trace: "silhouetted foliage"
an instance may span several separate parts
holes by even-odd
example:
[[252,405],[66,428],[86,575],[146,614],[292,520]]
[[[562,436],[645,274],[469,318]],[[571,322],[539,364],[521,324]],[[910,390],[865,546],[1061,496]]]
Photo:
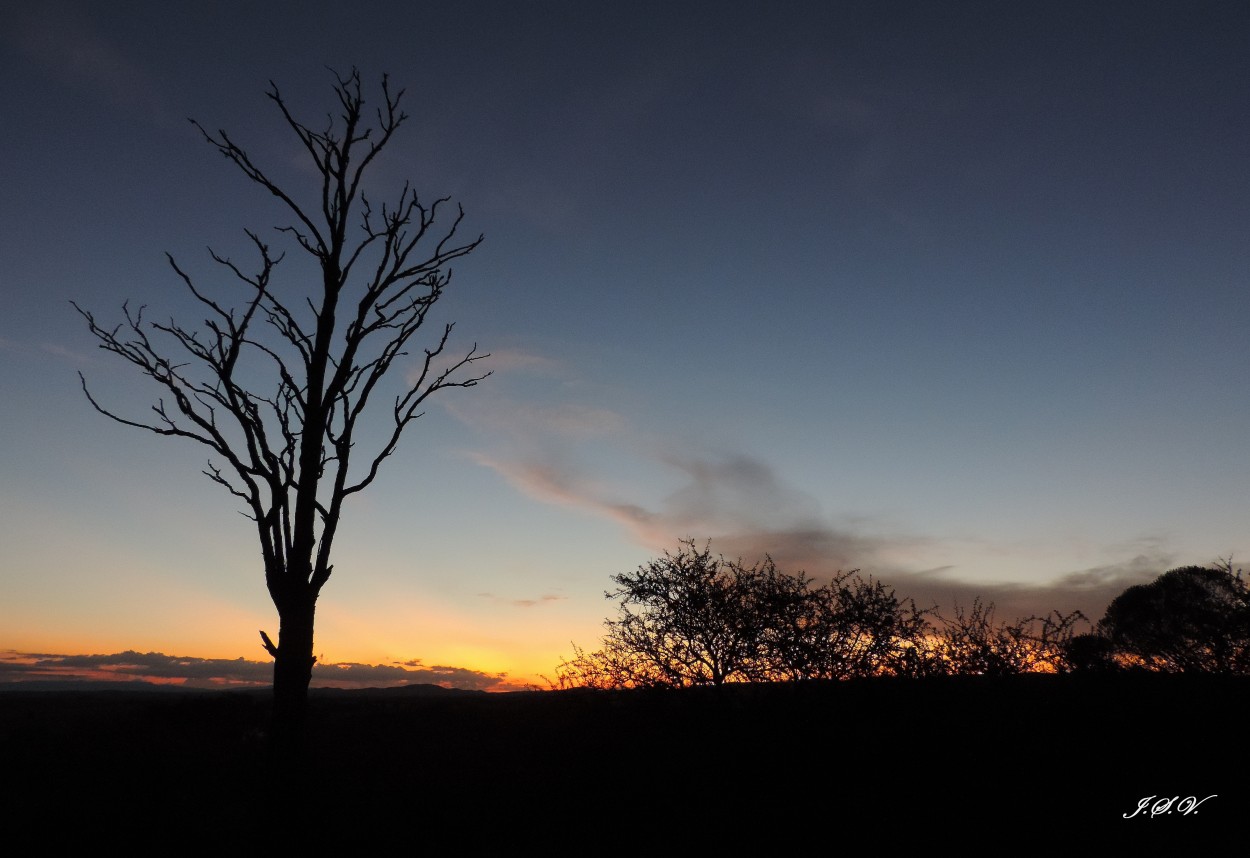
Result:
[[1076,624],[1088,621],[1080,611],[1065,615],[1055,612],[1045,617],[1031,617],[1009,621],[995,621],[993,603],[986,605],[978,597],[968,611],[957,605],[954,618],[943,618],[935,646],[946,673],[958,675],[1004,676],[1034,672],[1060,673],[1071,669],[1068,655]]
[[897,597],[891,588],[853,572],[839,572],[828,585],[819,586],[802,572],[790,574],[779,571],[770,557],[752,566],[711,556],[710,544],[700,549],[688,539],[679,551],[612,578],[618,587],[604,595],[619,602],[619,617],[607,620],[601,649],[589,653],[574,645],[574,657],[559,664],[552,687],[673,687],[784,680],[829,679],[888,674],[914,675],[928,672],[932,655],[925,646],[930,630],[926,612]]
[[1082,624],[1088,627],[1092,624],[1082,611],[1075,611],[1065,614],[1055,611],[1045,617],[1032,617],[1025,621],[1035,650],[1032,664],[1035,671],[1066,673],[1078,669],[1072,658],[1074,641],[1085,636],[1076,632],[1078,625]]
[[959,675],[1005,676],[1021,672],[1026,668],[1030,651],[1022,624],[994,623],[994,604],[985,605],[978,597],[969,610],[957,605],[953,618],[943,618],[936,645],[948,673]]
[[1096,629],[1124,664],[1162,671],[1191,672],[1245,673],[1250,671],[1250,593],[1240,571],[1233,572],[1230,559],[1213,567],[1187,566],[1168,571],[1150,583],[1130,587],[1111,602]]
[[768,661],[767,679],[839,679],[880,675],[925,675],[934,670],[927,640],[932,631],[928,618],[932,611],[918,609],[913,601],[899,599],[892,588],[852,571],[837,573],[827,585],[811,588],[804,579],[799,579],[803,587],[802,599],[796,599],[795,609],[783,615],[761,614],[761,620],[771,624],[764,637],[772,644],[765,650]]
[[[629,685],[714,685],[757,678],[764,628],[753,611],[785,608],[764,600],[765,579],[777,574],[770,561],[766,569],[747,568],[712,557],[708,545],[699,551],[691,540],[679,551],[639,567],[636,572],[612,576],[618,588],[604,595],[620,602],[620,617],[606,622],[609,659]],[[778,581],[772,596],[783,599],[785,587]]]
[[1118,670],[1122,667],[1117,660],[1115,647],[1106,637],[1095,631],[1073,636],[1067,646],[1066,661],[1071,671],[1086,673],[1104,673]]
[[752,566],[711,556],[710,544],[699,549],[688,539],[676,554],[668,553],[630,573],[613,576],[618,588],[604,595],[619,602],[619,617],[605,621],[606,632],[599,649],[589,653],[574,643],[574,656],[558,664],[552,688],[676,687],[734,682],[821,680],[884,676],[980,675],[998,677],[1034,672],[1062,673],[1091,665],[1086,635],[1076,635],[1078,624],[1089,622],[1080,611],[996,622],[993,606],[976,599],[969,611],[956,606],[954,618],[940,617],[935,608],[921,609],[881,582],[856,571],[838,572],[823,586],[803,574],[781,573],[770,558]]
[[[458,240],[463,209],[442,220],[446,198],[424,205],[407,183],[380,208],[367,198],[361,183],[367,171],[408,118],[384,75],[377,109],[367,111],[357,70],[335,78],[334,101],[340,113],[310,126],[295,119],[275,85],[267,93],[316,170],[307,196],[281,187],[223,130],[213,135],[192,119],[205,140],[250,180],[282,203],[293,222],[277,231],[315,261],[318,273],[312,283],[277,292],[270,282],[281,259],[257,233],[246,231],[258,258],[252,274],[226,256],[209,254],[242,293],[238,298],[213,299],[169,256],[174,273],[207,315],[202,329],[145,320],[144,308],[123,307],[124,323],[106,327],[75,303],[102,348],[126,360],[164,391],[147,421],[124,418],[101,406],[82,380],[87,397],[97,410],[120,423],[204,444],[212,455],[204,473],[244,504],[258,531],[267,587],[281,619],[278,644],[261,631],[264,647],[274,658],[274,729],[296,737],[302,727],[312,666],[315,602],[332,572],[331,555],[344,500],[370,485],[429,395],[448,387],[471,387],[490,373],[476,374],[474,364],[488,356],[473,348],[439,366],[453,327],[441,325],[407,365],[404,360],[452,277],[449,263],[472,252],[483,239]],[[396,364],[408,372],[398,392],[378,416],[366,407]],[[377,417],[383,430],[370,450],[363,427]],[[261,392],[248,386],[265,377],[271,386]]]
[[855,570],[837,573],[823,586],[804,574],[781,573],[770,558],[752,566],[711,556],[710,543],[699,549],[687,539],[679,551],[612,578],[618,587],[604,595],[618,601],[619,617],[606,620],[601,648],[588,652],[575,644],[573,658],[562,660],[549,684],[553,688],[677,687],[728,683],[843,679],[877,676],[919,677],[940,675],[1003,677],[1030,673],[1111,672],[1134,666],[1168,672],[1250,673],[1250,589],[1228,560],[1211,567],[1185,567],[1167,572],[1152,583],[1129,588],[1113,601],[1095,628],[1081,611],[1005,620],[995,618],[995,605],[976,598],[968,609],[957,605],[950,618],[897,596],[892,588]]

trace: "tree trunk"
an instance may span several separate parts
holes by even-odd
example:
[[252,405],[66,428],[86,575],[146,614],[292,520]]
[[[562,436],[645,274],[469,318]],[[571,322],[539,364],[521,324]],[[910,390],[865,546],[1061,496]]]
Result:
[[278,606],[280,622],[279,641],[274,663],[274,705],[271,728],[271,736],[277,749],[282,752],[298,752],[302,749],[307,718],[309,684],[315,658],[313,654],[313,634],[316,597],[301,596],[297,598],[284,600],[284,604]]

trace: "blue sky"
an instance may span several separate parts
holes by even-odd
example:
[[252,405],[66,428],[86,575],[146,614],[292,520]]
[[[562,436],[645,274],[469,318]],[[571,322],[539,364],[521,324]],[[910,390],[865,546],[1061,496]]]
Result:
[[[531,678],[599,637],[609,579],[692,537],[733,558],[770,553],[782,568],[815,574],[858,566],[921,602],[949,609],[982,594],[1008,616],[1080,608],[1095,617],[1121,589],[1173,567],[1247,553],[1248,294],[1250,15],[1240,3],[352,3],[13,3],[7,6],[0,62],[7,85],[0,202],[0,545],[0,648],[53,653],[148,651],[211,659],[262,658],[256,629],[276,630],[250,525],[204,476],[201,451],[107,422],[82,397],[77,372],[116,410],[141,415],[154,395],[128,367],[98,351],[69,300],[116,320],[124,300],[191,322],[197,317],[163,257],[167,251],[207,285],[223,287],[204,250],[246,255],[244,227],[273,234],[285,214],[200,139],[185,118],[225,130],[293,187],[307,188],[298,147],[264,94],[271,79],[309,121],[331,110],[331,66],[405,86],[409,122],[372,175],[379,199],[411,180],[424,197],[451,195],[486,242],[457,266],[437,321],[456,321],[456,345],[490,350],[494,375],[474,389],[441,391],[369,492],[346,509],[333,578],[319,601],[317,646],[326,661],[430,664]],[[302,272],[293,255],[284,275],[298,289]]]

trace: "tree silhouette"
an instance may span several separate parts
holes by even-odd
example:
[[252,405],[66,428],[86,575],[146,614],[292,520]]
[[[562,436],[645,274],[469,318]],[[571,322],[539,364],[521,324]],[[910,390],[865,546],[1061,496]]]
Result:
[[556,688],[678,687],[729,683],[844,678],[889,674],[914,675],[933,672],[933,656],[926,643],[932,630],[924,612],[878,581],[861,577],[857,571],[837,573],[829,583],[820,587],[803,573],[791,574],[778,570],[770,557],[751,566],[711,556],[710,544],[699,549],[692,540],[684,540],[678,553],[667,553],[631,572],[612,576],[617,588],[604,595],[619,602],[619,617],[605,621],[606,631],[600,649],[589,653],[574,645],[574,658],[563,660],[549,684]]
[[[147,420],[125,418],[102,406],[81,379],[87,398],[98,411],[119,423],[201,443],[211,452],[204,474],[242,501],[257,529],[268,588],[280,620],[278,644],[262,631],[262,644],[274,659],[274,735],[280,740],[299,740],[304,725],[312,667],[315,605],[332,572],[331,555],[344,500],[370,485],[429,395],[444,388],[473,386],[491,373],[474,371],[484,357],[474,346],[458,357],[442,360],[454,325],[446,323],[425,341],[417,358],[405,361],[452,276],[447,264],[474,251],[483,237],[461,241],[456,235],[465,214],[459,207],[443,220],[446,197],[424,205],[408,183],[380,207],[366,198],[361,179],[408,118],[399,107],[404,92],[392,92],[384,75],[377,111],[366,112],[358,70],[334,75],[338,116],[315,128],[296,119],[273,82],[267,94],[308,155],[318,176],[311,203],[277,184],[224,130],[213,134],[191,119],[206,141],[261,189],[277,198],[294,220],[276,230],[316,262],[319,281],[281,294],[270,283],[283,254],[275,254],[257,232],[245,231],[259,259],[252,270],[210,250],[211,257],[243,293],[235,300],[213,298],[168,254],[171,269],[207,315],[200,329],[146,320],[144,310],[123,305],[124,322],[109,328],[75,303],[102,348],[124,358],[163,390]],[[398,366],[408,370],[403,387],[381,414],[366,406],[381,392],[383,379]],[[366,449],[362,427],[381,417],[387,427],[374,447]],[[267,376],[268,389],[251,386]]]
[[1156,670],[1175,672],[1250,672],[1250,591],[1239,572],[1233,573],[1230,559],[1214,567],[1187,566],[1170,570],[1149,583],[1128,588],[1110,603],[1096,630],[1127,663]]

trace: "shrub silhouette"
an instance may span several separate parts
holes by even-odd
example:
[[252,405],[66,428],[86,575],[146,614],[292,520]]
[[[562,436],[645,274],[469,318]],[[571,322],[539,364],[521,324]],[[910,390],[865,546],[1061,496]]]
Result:
[[954,619],[941,618],[942,626],[935,643],[944,672],[955,675],[975,675],[1004,676],[1030,672],[1063,673],[1073,669],[1070,655],[1076,624],[1089,621],[1078,611],[1065,615],[1056,611],[1045,617],[1032,617],[995,623],[993,602],[987,605],[978,597],[969,610],[956,606]]
[[589,652],[574,644],[572,658],[562,660],[548,684],[553,688],[684,687],[727,683],[848,679],[875,676],[921,677],[943,675],[1005,676],[1031,672],[1064,673],[1086,666],[1074,656],[1089,649],[1075,629],[1088,621],[1080,611],[1001,622],[994,619],[994,606],[976,598],[970,610],[956,607],[953,619],[939,616],[935,608],[919,609],[913,600],[900,598],[891,587],[856,570],[838,572],[822,586],[802,572],[792,574],[779,571],[770,557],[752,566],[711,555],[710,542],[700,548],[690,539],[681,542],[679,550],[612,578],[617,586],[604,597],[618,601],[618,617],[607,620],[600,648]]
[[1170,672],[1250,673],[1250,589],[1227,560],[1210,567],[1189,566],[1171,570],[1150,583],[1129,588],[1112,601],[1098,625],[1078,635],[1078,627],[1091,621],[1080,611],[997,621],[994,605],[976,598],[968,609],[956,605],[953,617],[942,617],[935,608],[921,609],[881,582],[856,571],[838,572],[823,586],[805,574],[780,572],[770,557],[752,566],[711,555],[710,542],[698,549],[693,540],[683,540],[678,551],[612,578],[617,587],[604,595],[618,601],[619,617],[607,620],[600,648],[589,652],[574,644],[574,657],[560,661],[551,688],[679,687],[730,683],[843,679],[876,676],[916,677],[946,675],[1007,676],[1029,673],[1107,672],[1131,667]]

